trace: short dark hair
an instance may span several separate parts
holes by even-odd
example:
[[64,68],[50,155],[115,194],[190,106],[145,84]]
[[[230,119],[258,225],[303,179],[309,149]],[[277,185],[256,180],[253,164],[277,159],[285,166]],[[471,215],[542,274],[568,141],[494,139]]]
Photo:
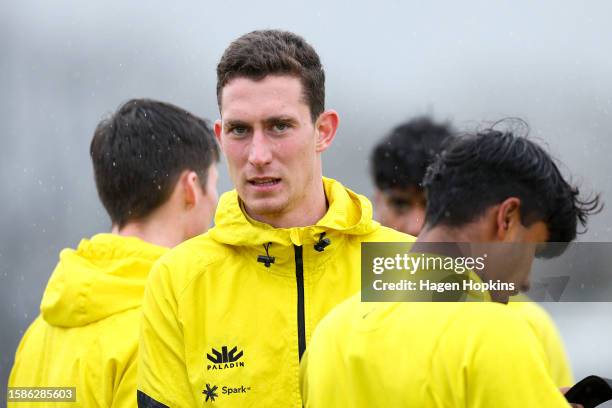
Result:
[[424,179],[427,197],[425,222],[428,227],[443,225],[455,227],[467,224],[482,215],[486,209],[512,196],[521,199],[521,221],[526,227],[537,221],[544,221],[548,228],[551,242],[571,242],[576,236],[578,223],[585,227],[589,215],[597,212],[601,209],[599,194],[590,199],[582,199],[577,187],[570,185],[563,177],[554,161],[543,148],[525,136],[515,136],[513,132],[490,129],[454,138],[429,168]]
[[397,126],[373,148],[370,158],[370,171],[376,187],[380,190],[395,188],[403,189],[412,188],[422,190],[421,184],[427,168],[442,148],[445,141],[454,134],[448,123],[438,123],[426,116],[421,116]]
[[212,164],[219,160],[219,151],[211,128],[206,121],[174,105],[148,99],[133,99],[120,106],[117,111],[108,118],[100,122],[95,130],[90,148],[98,194],[113,223],[122,228],[128,221],[144,218],[168,199],[182,171],[191,170],[198,174],[202,188],[206,187],[207,171]]
[[244,77],[257,81],[269,75],[291,75],[299,78],[302,85],[305,103],[309,106],[313,123],[324,110],[325,102],[325,74],[318,55],[312,46],[307,43],[303,38],[291,32],[276,30],[261,30],[248,33],[233,41],[224,52],[217,66],[217,99],[220,110],[222,89],[228,82],[237,77]]

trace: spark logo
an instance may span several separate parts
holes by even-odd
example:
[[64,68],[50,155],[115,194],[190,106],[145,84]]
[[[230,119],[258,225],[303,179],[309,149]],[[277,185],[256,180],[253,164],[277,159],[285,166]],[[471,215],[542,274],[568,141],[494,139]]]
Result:
[[219,388],[215,384],[212,388],[207,382],[206,387],[206,389],[202,391],[202,394],[206,395],[205,403],[206,402],[210,401],[214,402],[218,395],[215,391]]
[[220,390],[218,385],[214,385],[212,386],[208,383],[206,383],[206,388],[202,392],[206,397],[204,402],[215,402],[216,399],[219,398],[219,391],[221,391],[221,394],[230,397],[238,395],[243,395],[251,391],[251,387],[242,385],[234,387],[223,385]]

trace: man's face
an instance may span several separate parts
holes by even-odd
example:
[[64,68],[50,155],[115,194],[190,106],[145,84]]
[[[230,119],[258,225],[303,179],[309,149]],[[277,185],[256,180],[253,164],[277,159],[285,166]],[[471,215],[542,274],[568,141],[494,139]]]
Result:
[[504,282],[513,283],[516,291],[512,292],[491,293],[495,300],[507,303],[509,296],[516,294],[520,291],[528,291],[530,284],[530,277],[533,260],[538,253],[543,250],[549,237],[548,229],[544,221],[537,221],[526,227],[519,222],[512,226],[502,241],[482,245],[483,250],[478,252],[484,252],[488,255],[485,262],[486,268],[486,278],[494,280],[499,279]]
[[508,258],[514,259],[507,259],[508,264],[512,266],[509,276],[509,281],[515,282],[519,290],[523,291],[527,291],[530,285],[529,281],[533,260],[538,253],[543,250],[549,237],[547,225],[542,221],[537,221],[526,227],[522,225],[517,226],[514,236],[507,242],[516,243],[520,245],[510,245],[512,248]]
[[424,192],[414,187],[404,189],[397,188],[384,191],[376,190],[375,196],[376,210],[378,218],[382,225],[415,236],[419,234],[423,226],[425,214],[426,201]]
[[222,89],[221,106],[222,120],[215,123],[215,131],[228,163],[229,175],[250,216],[276,217],[296,211],[308,204],[308,199],[313,190],[314,183],[321,183],[321,171],[320,156],[316,148],[317,131],[311,119],[309,106],[304,102],[301,81],[293,76],[270,75],[259,81],[239,77],[232,80]]

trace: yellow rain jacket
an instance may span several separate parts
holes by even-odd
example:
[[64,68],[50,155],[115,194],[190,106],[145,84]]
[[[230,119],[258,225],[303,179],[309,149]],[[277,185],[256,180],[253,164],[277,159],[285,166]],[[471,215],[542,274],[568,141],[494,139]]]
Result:
[[126,237],[110,234],[98,234],[89,240],[83,239],[76,250],[66,249],[61,252],[59,262],[50,279],[41,303],[41,314],[31,325],[25,333],[18,348],[9,380],[9,387],[76,387],[76,403],[58,402],[9,403],[9,407],[41,406],[48,407],[136,407],[136,376],[138,340],[142,298],[147,277],[153,264],[167,249],[143,241],[133,237]]
[[575,384],[568,358],[562,340],[554,323],[548,313],[538,304],[531,301],[524,295],[518,295],[507,305],[526,321],[533,331],[538,341],[542,347],[545,353],[546,363],[549,373],[557,387],[570,387]]
[[207,407],[301,407],[299,384],[299,361],[317,324],[330,309],[360,289],[360,243],[366,241],[410,242],[415,238],[381,226],[372,219],[371,202],[333,180],[323,178],[329,208],[325,216],[313,226],[279,229],[249,219],[242,210],[236,191],[224,194],[220,200],[215,219],[216,226],[206,234],[183,243],[163,257],[153,269],[145,295],[139,359],[138,389],[140,407]]
[[359,294],[334,309],[319,325],[302,362],[302,390],[305,408],[330,407],[468,407],[472,408],[507,407],[569,407],[551,376],[545,353],[533,330],[523,317],[510,307],[495,303],[432,303],[416,302],[394,303],[361,303]]

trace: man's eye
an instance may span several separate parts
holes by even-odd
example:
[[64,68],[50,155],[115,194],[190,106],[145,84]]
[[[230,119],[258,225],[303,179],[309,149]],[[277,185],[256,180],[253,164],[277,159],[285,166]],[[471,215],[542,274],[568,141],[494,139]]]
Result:
[[391,206],[392,206],[399,210],[406,210],[410,208],[411,207],[411,203],[407,200],[401,199],[392,198],[390,201]]
[[246,127],[238,126],[237,126],[230,129],[229,133],[231,133],[238,136],[242,136],[246,134],[248,130]]
[[273,130],[278,133],[281,133],[285,131],[289,128],[289,125],[285,123],[277,123],[273,125]]

